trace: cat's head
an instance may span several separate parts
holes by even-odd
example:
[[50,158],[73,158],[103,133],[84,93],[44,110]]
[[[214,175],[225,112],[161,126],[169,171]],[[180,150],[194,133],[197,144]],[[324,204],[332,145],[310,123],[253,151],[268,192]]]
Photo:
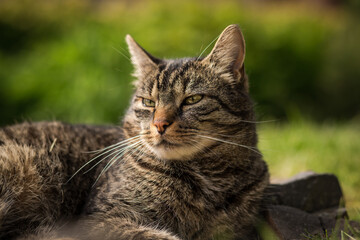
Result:
[[213,144],[228,140],[229,136],[238,135],[247,131],[242,123],[253,120],[252,104],[248,95],[248,84],[244,69],[245,45],[243,35],[237,25],[230,25],[223,31],[209,55],[204,58],[187,58],[172,60],[164,60],[153,57],[135,42],[129,35],[126,37],[135,71],[134,75],[136,79],[134,83],[136,88],[131,105],[124,119],[124,129],[127,136],[141,139],[143,147],[155,154],[159,159],[174,160],[183,160],[190,159],[195,155],[203,152]]

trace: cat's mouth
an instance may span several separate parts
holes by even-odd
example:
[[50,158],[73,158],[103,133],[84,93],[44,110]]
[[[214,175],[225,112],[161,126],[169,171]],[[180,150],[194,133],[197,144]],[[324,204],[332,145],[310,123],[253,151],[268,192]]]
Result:
[[176,140],[170,140],[163,137],[161,137],[161,138],[154,141],[149,147],[150,149],[158,158],[168,160],[184,160],[188,159],[195,154],[198,150],[198,148],[195,148],[191,145],[180,142],[173,142]]
[[168,141],[164,139],[161,139],[156,145],[155,143],[155,147],[161,147],[171,149],[169,148],[180,147],[181,145],[182,144],[173,143]]

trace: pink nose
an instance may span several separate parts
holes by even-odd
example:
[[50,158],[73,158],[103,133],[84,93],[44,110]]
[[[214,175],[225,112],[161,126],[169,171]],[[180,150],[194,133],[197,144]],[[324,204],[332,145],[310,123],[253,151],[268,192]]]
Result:
[[153,124],[156,126],[158,133],[162,134],[165,133],[166,128],[171,124],[165,120],[155,120]]

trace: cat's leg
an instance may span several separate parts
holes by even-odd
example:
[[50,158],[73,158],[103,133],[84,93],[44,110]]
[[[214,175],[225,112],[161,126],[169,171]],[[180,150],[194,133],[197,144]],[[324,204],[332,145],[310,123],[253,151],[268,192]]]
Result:
[[257,171],[259,171],[248,185],[245,190],[242,190],[243,195],[239,195],[238,201],[235,200],[233,204],[229,206],[228,212],[233,230],[234,234],[236,240],[247,239],[251,240],[254,239],[259,239],[256,230],[256,225],[259,219],[261,210],[265,207],[263,205],[264,191],[269,183],[269,174],[267,170],[267,165],[262,165],[264,166]]
[[77,235],[75,236],[82,240],[88,239],[91,240],[99,240],[97,239],[106,240],[181,240],[173,234],[168,231],[164,229],[159,229],[136,222],[123,217],[100,215],[95,214],[91,219],[82,220],[77,224],[71,228],[70,227],[71,236]]
[[53,226],[44,226],[40,227],[35,231],[32,233],[24,234],[21,236],[15,239],[16,240],[79,240],[79,239],[68,237],[61,237],[59,233],[60,232],[58,228],[56,231],[55,225]]
[[[0,147],[0,239],[7,239],[36,227],[35,226],[47,223],[53,223],[54,217],[59,214],[61,198],[56,201],[47,198],[48,193],[53,193],[55,199],[61,188],[60,184],[56,185],[53,180],[57,178],[58,173],[54,172],[46,174],[43,171],[52,171],[44,166],[49,154],[46,150],[36,149],[30,146],[20,145],[8,142]],[[51,181],[44,179],[44,175],[51,175],[53,176]],[[56,160],[53,167],[56,167]]]
[[90,219],[84,219],[64,225],[60,224],[59,227],[46,228],[33,234],[27,235],[15,240],[180,240],[179,238],[167,231],[162,229],[158,229],[136,223],[135,222],[122,217],[111,217],[97,216]]

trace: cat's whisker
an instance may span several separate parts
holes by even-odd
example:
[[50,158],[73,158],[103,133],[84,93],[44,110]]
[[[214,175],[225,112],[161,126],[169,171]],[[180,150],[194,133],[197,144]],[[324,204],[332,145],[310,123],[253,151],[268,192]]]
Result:
[[[131,154],[144,144],[142,142],[141,140],[136,143],[132,145],[135,145],[131,147],[129,145],[129,149],[127,149],[121,154],[117,156],[114,160],[110,161],[109,160],[108,166],[104,166],[106,167],[102,170],[105,172],[116,162],[124,155],[129,152],[130,154]],[[132,148],[137,147],[134,149]],[[101,175],[100,173],[99,178]],[[95,181],[94,185],[96,183]],[[132,151],[130,152],[128,151]]]
[[236,134],[238,135],[229,135],[223,134],[216,132],[212,132],[204,130],[197,130],[193,129],[188,132],[194,134],[194,136],[198,136],[196,135],[200,133],[204,134],[215,135],[228,138],[243,138],[244,136],[242,131],[241,133],[241,131]]
[[83,152],[86,153],[95,153],[104,151],[110,148],[114,147],[118,145],[120,145],[131,140],[132,139],[138,138],[143,134],[138,134],[140,135],[137,135],[133,137],[129,138],[119,142],[106,147],[102,149],[91,151]]
[[129,144],[135,142],[133,141],[138,141],[138,138],[133,138],[135,139],[128,139],[127,141],[121,142],[123,143],[117,146],[115,146],[108,150],[102,153],[97,155],[89,161],[91,161],[91,162],[108,153],[109,153],[108,155],[103,158],[106,158],[110,156],[115,152],[120,151],[115,149],[117,149],[125,146]]
[[139,145],[140,144],[142,144],[141,140],[140,140],[126,147],[120,151],[114,156],[113,157],[106,165],[100,173],[99,175],[96,179],[92,187],[94,187],[102,175],[116,162],[126,153],[127,153],[127,151],[131,150],[132,147],[135,147]]
[[[191,139],[192,142],[194,142],[194,145],[191,145],[198,149],[202,152],[206,153],[206,151],[209,151],[215,155],[217,155],[217,153],[205,145],[198,141],[194,139]],[[201,149],[200,146],[203,147]],[[201,145],[199,146],[196,145]]]
[[244,138],[249,135],[252,135],[253,133],[254,132],[249,132],[245,130],[244,129],[237,132],[232,135],[224,134],[217,132],[210,132],[210,131],[194,129],[195,130],[191,130],[192,133],[201,134],[209,135],[215,137],[215,136],[224,137],[228,139],[230,138],[235,139],[239,139]]
[[123,148],[122,148],[112,152],[104,157],[95,164],[93,166],[83,173],[84,174],[88,173],[90,171],[106,159],[113,155],[115,155],[115,156],[119,153],[123,152],[124,148],[127,148],[125,147]]
[[[244,123],[259,124],[263,124],[275,122],[279,121],[275,119],[274,119],[258,121],[247,120],[237,119],[237,123],[233,123],[236,124]],[[215,117],[213,117],[212,120],[219,120],[223,121],[227,119],[234,119],[232,118],[227,118],[223,116],[217,118]]]
[[[108,164],[112,162],[113,161],[118,161],[116,160],[120,158],[119,157],[123,156],[130,148],[131,151],[131,148],[136,147],[142,144],[141,140],[139,141],[138,141],[116,152],[118,153],[114,156],[112,158],[109,162]],[[107,170],[109,166],[105,166],[104,169],[107,168],[105,171]]]
[[[141,137],[138,135],[136,136],[112,145],[106,148],[112,147],[110,149],[98,155],[91,159],[87,162],[74,173],[65,183],[66,184],[72,180],[78,173],[88,165],[100,157],[107,153],[112,152],[99,161],[93,166],[88,170],[85,173],[89,172],[92,169],[105,159],[108,157],[121,150],[113,151],[116,149],[124,146],[127,144],[132,142],[139,139],[136,139]],[[102,150],[104,150],[103,148]]]
[[135,151],[132,152],[129,154],[133,154],[135,152],[135,154],[137,150],[138,152],[135,156],[136,161],[140,159],[145,153],[146,148],[144,144],[142,144],[136,148]]
[[[143,156],[146,155],[146,149],[145,145],[141,145],[137,150],[130,153],[131,155],[135,160],[137,162],[141,159],[142,159]],[[132,155],[132,154],[136,154],[137,155]]]
[[[131,58],[125,54],[126,52],[127,54],[127,51],[121,47],[119,45],[119,47],[122,51],[121,51],[113,46],[111,47],[118,53],[124,57],[128,60],[129,60],[131,64],[132,61]],[[143,73],[141,74],[145,74],[147,73],[143,70],[141,69],[137,69],[139,70]],[[125,53],[122,52],[123,50]]]
[[[194,145],[198,144],[205,148],[206,148],[206,150],[213,152],[211,153],[215,155],[212,156],[217,158],[215,159],[219,159],[219,158],[218,154],[211,149],[206,146],[200,142],[195,140],[191,140],[194,142]],[[203,149],[202,152],[205,152],[205,149]],[[244,160],[244,159],[241,161],[246,161],[248,160]],[[246,170],[244,169],[243,169],[244,171]]]
[[198,61],[202,56],[207,49],[218,39],[220,35],[217,36],[217,37],[210,42],[200,54],[197,58],[196,60]]
[[[191,146],[194,147],[200,151],[198,152],[205,153],[206,153],[207,150],[210,150],[208,148],[199,142],[193,139],[191,139],[191,142],[195,143]],[[197,145],[201,145],[201,147],[199,146]]]
[[[111,47],[117,52],[123,56],[131,62],[131,61],[130,57],[124,54],[124,53],[113,46]],[[120,47],[123,51],[128,52],[126,51]]]
[[275,119],[272,120],[268,120],[258,121],[252,121],[244,120],[240,120],[240,122],[253,123],[258,124],[269,123],[279,121]]
[[261,157],[262,155],[259,151],[255,150],[255,148],[248,146],[237,143],[236,143],[229,141],[213,137],[201,135],[197,135],[200,137],[216,141],[225,143],[238,146],[245,148],[254,152],[260,155]]

